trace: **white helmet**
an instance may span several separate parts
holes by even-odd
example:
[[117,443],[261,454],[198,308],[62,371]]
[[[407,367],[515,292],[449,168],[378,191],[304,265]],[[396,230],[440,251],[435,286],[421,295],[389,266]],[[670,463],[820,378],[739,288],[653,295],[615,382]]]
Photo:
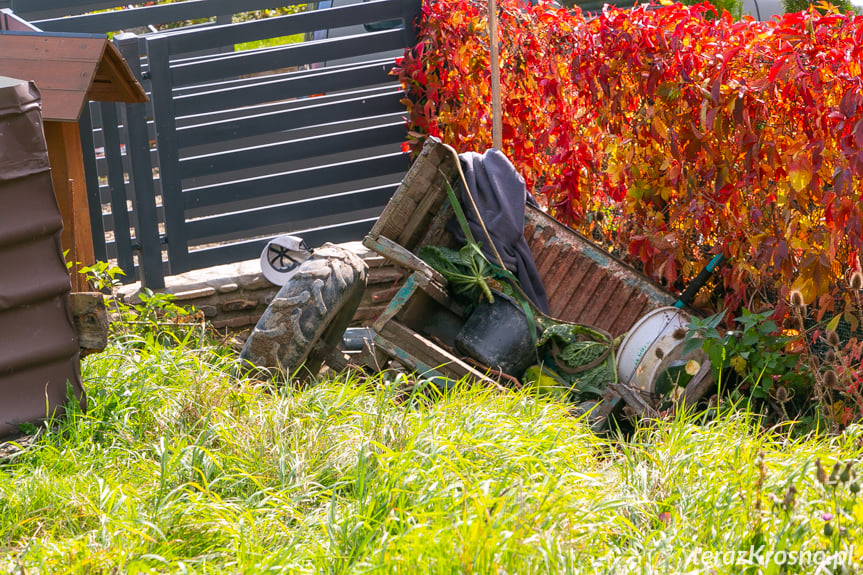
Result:
[[300,265],[311,256],[311,251],[306,245],[303,239],[297,236],[283,235],[270,240],[264,248],[260,259],[263,275],[272,283],[279,286],[284,286],[297,271]]

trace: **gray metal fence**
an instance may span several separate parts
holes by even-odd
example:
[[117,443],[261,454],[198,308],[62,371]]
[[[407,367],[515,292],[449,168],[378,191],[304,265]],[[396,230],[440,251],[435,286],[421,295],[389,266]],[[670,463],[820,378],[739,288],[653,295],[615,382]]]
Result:
[[[81,120],[84,149],[93,151],[85,160],[97,259],[116,260],[131,282],[138,277],[153,289],[164,285],[164,275],[257,257],[268,238],[280,233],[300,233],[310,245],[361,238],[371,226],[408,168],[408,158],[400,149],[405,138],[401,87],[390,73],[394,54],[413,44],[421,0],[376,0],[245,22],[221,24],[239,9],[247,11],[291,5],[284,0],[200,0],[93,14],[87,12],[123,5],[116,1],[44,0],[6,0],[13,10],[42,29],[63,32],[103,32],[134,29],[180,20],[208,19],[204,24],[156,33],[120,34],[114,40],[152,99],[148,104],[123,105],[90,103]],[[234,51],[237,44],[288,36],[302,41],[252,50]],[[399,26],[368,32],[361,26],[395,20]],[[328,38],[324,30],[357,30],[362,33]]]

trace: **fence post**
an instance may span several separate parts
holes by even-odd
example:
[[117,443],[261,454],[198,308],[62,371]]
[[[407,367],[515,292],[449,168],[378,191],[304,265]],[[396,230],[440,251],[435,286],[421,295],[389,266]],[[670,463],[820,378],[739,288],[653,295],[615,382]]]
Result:
[[100,106],[104,139],[105,159],[107,163],[107,175],[111,201],[111,211],[113,219],[113,226],[118,265],[128,277],[134,277],[135,271],[131,235],[131,227],[127,203],[127,197],[122,156],[121,142],[118,124],[117,104],[110,102],[101,102]]
[[422,9],[422,0],[401,0],[401,14],[404,21],[404,42],[407,49],[413,48],[417,41],[417,33],[419,28]]
[[92,103],[88,102],[84,105],[83,112],[79,120],[79,130],[83,154],[85,179],[91,223],[91,230],[94,248],[94,255],[97,261],[108,261],[105,230],[102,209],[102,202],[96,161],[91,108]]
[[185,226],[185,207],[180,176],[179,147],[176,130],[176,116],[173,98],[168,39],[165,35],[146,39],[146,51],[148,56],[152,93],[151,97],[156,131],[159,173],[162,191],[169,269],[172,274],[188,271],[188,249]]
[[[139,262],[141,284],[151,289],[160,289],[165,287],[157,209],[146,112],[146,103],[126,104],[126,116],[129,144],[127,151],[130,157],[131,174],[130,178],[135,190],[135,209],[137,213],[137,221],[136,238],[140,249]],[[115,43],[138,81],[145,85],[141,68],[140,55],[147,41],[133,34],[122,34],[115,37]]]

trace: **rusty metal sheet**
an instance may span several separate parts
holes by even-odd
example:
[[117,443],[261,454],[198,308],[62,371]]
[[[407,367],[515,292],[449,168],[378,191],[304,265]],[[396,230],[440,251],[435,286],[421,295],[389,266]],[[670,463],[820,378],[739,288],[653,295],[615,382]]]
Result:
[[674,295],[571,229],[538,210],[527,208],[525,234],[548,294],[550,315],[561,320],[592,325],[606,330],[616,336],[628,331],[641,316],[653,309],[671,305],[677,300]]
[[69,305],[70,283],[60,245],[61,216],[54,194],[42,124],[39,93],[33,83],[0,77],[0,204],[4,207],[0,212],[0,436],[16,432],[22,422],[36,422],[61,413],[67,399],[67,382],[83,408],[86,404],[80,375],[79,344]]

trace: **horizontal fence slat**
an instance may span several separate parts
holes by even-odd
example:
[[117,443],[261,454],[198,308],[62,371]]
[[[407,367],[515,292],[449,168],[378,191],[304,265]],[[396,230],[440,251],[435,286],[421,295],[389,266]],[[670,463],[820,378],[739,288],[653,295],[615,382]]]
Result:
[[279,101],[227,109],[180,117],[177,122],[178,128],[189,128],[213,123],[236,120],[263,114],[272,114],[291,111],[311,105],[320,105],[346,101],[351,99],[366,98],[401,92],[401,88],[396,84],[386,84],[377,86],[353,90],[319,94],[312,96]]
[[397,148],[405,138],[405,127],[403,121],[384,125],[308,138],[263,146],[258,146],[203,156],[197,156],[180,160],[180,178],[184,179],[247,168],[258,167],[292,160],[296,160],[385,145],[391,143]]
[[209,236],[204,239],[200,239],[190,243],[190,251],[209,248],[218,245],[223,245],[258,238],[271,237],[288,233],[293,233],[299,229],[307,229],[334,226],[344,223],[378,217],[384,206],[374,206],[353,212],[341,214],[329,214],[296,222],[281,222],[267,226],[261,226],[251,229],[242,229],[232,232],[225,232],[215,236]]
[[334,185],[346,182],[390,174],[404,174],[409,166],[409,155],[402,153],[387,155],[319,167],[310,168],[227,183],[191,189],[184,192],[184,202],[186,209],[199,208],[272,195],[274,189],[281,193],[289,193],[313,187]]
[[120,0],[12,0],[11,5],[13,11],[29,20],[83,14],[92,11],[119,8],[129,4]]
[[214,90],[202,93],[178,96],[174,97],[175,109],[178,117],[217,111],[242,106],[249,106],[294,98],[298,98],[314,94],[356,89],[377,84],[396,83],[390,74],[395,62],[391,60],[386,62],[380,62],[318,73],[313,75],[300,75],[263,82],[249,86]]
[[[404,112],[397,112],[384,115],[355,118],[331,124],[319,124],[295,129],[288,132],[279,131],[252,136],[237,140],[224,140],[182,149],[182,157],[205,156],[210,154],[223,153],[245,148],[278,144],[290,140],[323,136],[336,132],[356,130],[380,126],[395,121],[404,121]],[[288,166],[292,158],[286,158],[277,166],[271,166],[263,170],[259,170],[257,174],[272,173],[296,168],[299,166]],[[350,154],[350,157],[330,157],[328,161],[344,161],[374,154],[361,152]],[[184,185],[193,186],[206,184],[196,179],[193,181],[187,181]],[[225,179],[217,176],[217,181]],[[309,164],[322,162],[305,162]],[[251,177],[248,174],[240,177]]]
[[283,16],[227,25],[206,27],[202,29],[167,33],[168,39],[169,53],[173,55],[271,38],[301,34],[318,30],[338,28],[401,18],[401,4],[399,0],[373,0],[373,1],[335,8],[320,9]]
[[[354,119],[403,112],[405,107],[400,103],[405,94],[400,90],[385,94],[381,94],[322,104],[312,105],[289,110],[266,113],[224,121],[178,128],[178,139],[181,147],[201,145],[217,141],[231,140],[327,123],[332,123]],[[316,101],[310,98],[309,102]]]
[[171,65],[171,81],[173,87],[211,82],[217,80],[280,69],[364,55],[381,53],[404,48],[404,30],[390,30],[385,31],[291,45],[283,47],[234,53],[219,56],[200,61]]
[[398,187],[398,183],[388,185],[280,204],[242,211],[206,217],[186,222],[189,241],[214,238],[220,235],[243,231],[253,232],[255,229],[283,225],[290,228],[301,226],[303,221],[326,217],[337,218],[342,214],[370,209],[379,213]]
[[179,3],[165,4],[107,12],[33,21],[35,25],[46,31],[69,32],[102,33],[151,25],[155,25],[227,15],[249,11],[282,7],[304,3],[304,0],[244,0],[240,3],[235,0],[187,0]]
[[393,67],[394,57],[381,57],[379,58],[365,60],[360,63],[355,62],[343,64],[294,69],[269,71],[262,74],[255,74],[232,79],[223,79],[210,83],[173,87],[173,95],[177,97],[208,92],[215,90],[228,90],[282,79],[317,76],[322,74],[351,69],[361,65],[385,64]]
[[[176,273],[246,260],[259,258],[262,251],[269,239],[258,239],[221,246],[213,247],[192,251],[180,269]],[[291,232],[302,237],[309,247],[317,247],[326,242],[339,243],[360,240],[370,231],[377,217],[306,230],[295,230]]]

